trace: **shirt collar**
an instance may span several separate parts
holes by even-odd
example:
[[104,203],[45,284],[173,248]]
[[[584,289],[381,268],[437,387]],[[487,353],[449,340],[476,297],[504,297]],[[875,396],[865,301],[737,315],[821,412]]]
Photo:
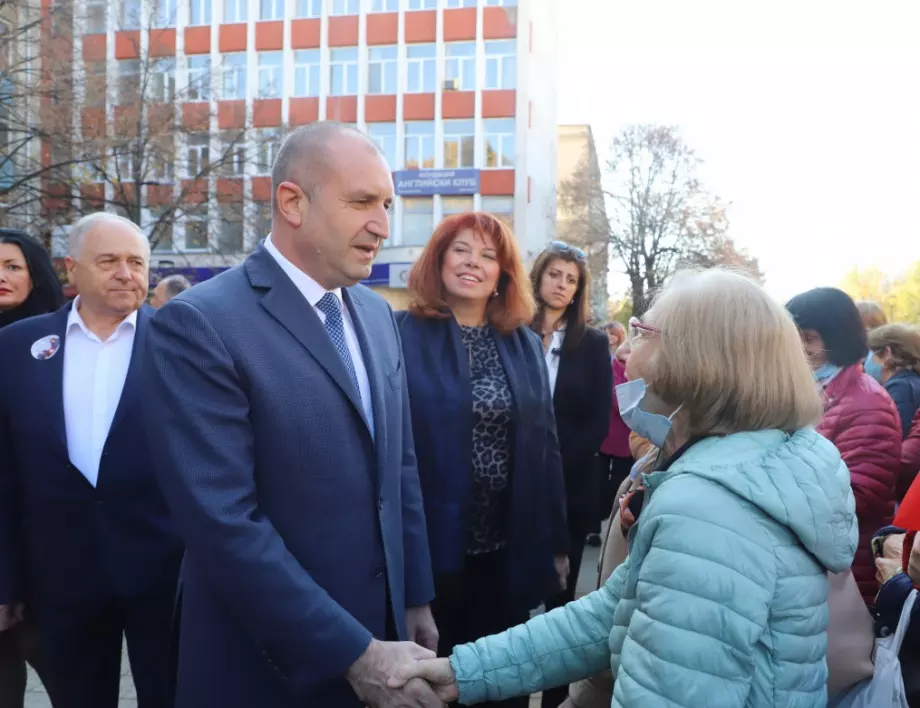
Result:
[[[73,302],[67,319],[66,332],[69,333],[73,327],[78,327],[86,336],[97,340],[99,339],[88,327],[78,310],[80,302],[80,296],[78,295]],[[116,338],[119,333],[124,328],[129,328],[136,331],[137,317],[137,309],[126,317],[118,326],[108,340]]]
[[315,307],[326,293],[331,291],[342,304],[342,293],[341,288],[328,291],[307,274],[288,260],[277,248],[273,242],[270,233],[264,242],[264,247],[275,260],[305,298],[311,306]]

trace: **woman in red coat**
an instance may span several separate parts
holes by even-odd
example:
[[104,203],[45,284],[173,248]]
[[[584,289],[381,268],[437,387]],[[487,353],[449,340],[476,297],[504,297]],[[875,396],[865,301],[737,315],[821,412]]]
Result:
[[873,605],[878,588],[870,541],[876,530],[890,524],[893,517],[901,460],[901,428],[896,407],[882,386],[864,372],[862,366],[867,350],[867,336],[855,304],[845,292],[832,288],[818,288],[795,297],[786,305],[798,327],[816,379],[824,391],[825,414],[817,430],[836,445],[850,471],[860,531],[860,543],[853,564],[853,572],[866,604]]

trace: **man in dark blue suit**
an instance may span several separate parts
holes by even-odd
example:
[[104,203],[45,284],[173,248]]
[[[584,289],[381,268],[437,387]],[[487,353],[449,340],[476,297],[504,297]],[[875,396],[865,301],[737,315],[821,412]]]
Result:
[[118,704],[123,637],[127,642],[140,707],[170,708],[167,654],[182,550],[152,470],[141,411],[146,403],[139,391],[151,310],[142,305],[147,294],[149,244],[136,225],[124,218],[104,213],[84,218],[72,228],[67,269],[79,297],[58,312],[21,321],[0,331],[0,606],[26,605],[39,630],[48,689],[55,708],[115,708]]
[[162,488],[188,550],[181,577],[181,611],[176,708],[358,708],[362,706],[441,706],[428,686],[418,682],[402,693],[386,687],[387,676],[400,662],[431,656],[438,640],[428,605],[434,594],[424,515],[414,453],[403,358],[393,314],[384,300],[357,282],[370,275],[372,262],[388,233],[388,214],[394,193],[390,171],[376,147],[360,131],[337,124],[319,123],[296,130],[283,144],[273,170],[273,221],[271,234],[243,264],[178,296],[158,311],[152,322],[146,392],[149,433]]

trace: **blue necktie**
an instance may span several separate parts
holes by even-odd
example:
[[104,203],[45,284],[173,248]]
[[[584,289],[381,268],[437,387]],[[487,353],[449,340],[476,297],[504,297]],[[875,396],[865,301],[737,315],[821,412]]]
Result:
[[358,384],[355,367],[346,342],[342,312],[340,302],[334,293],[326,293],[315,306],[325,315],[325,328],[334,346],[342,360],[351,377],[360,401],[361,396]]

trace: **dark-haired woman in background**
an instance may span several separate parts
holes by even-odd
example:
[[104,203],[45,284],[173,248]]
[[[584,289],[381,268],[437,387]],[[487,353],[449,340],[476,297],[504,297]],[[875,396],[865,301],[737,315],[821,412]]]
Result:
[[[43,246],[22,231],[9,229],[0,229],[0,328],[33,316],[54,312],[61,307],[64,301],[61,284],[55,272],[50,258]],[[4,708],[21,708],[24,704],[27,675],[26,660],[36,666],[37,651],[35,636],[28,623],[23,621],[23,607],[1,604],[6,600],[0,596],[0,705]]]
[[901,426],[895,405],[880,384],[862,370],[869,344],[865,328],[855,303],[847,294],[835,288],[818,288],[796,296],[786,305],[798,328],[816,380],[823,389],[826,412],[816,429],[837,447],[849,470],[856,503],[860,539],[853,565],[853,572],[867,605],[872,605],[879,588],[871,548],[871,538],[877,530],[891,524],[901,466]]
[[[532,292],[512,234],[501,221],[484,212],[450,216],[439,225],[409,275],[410,311],[398,313],[410,398],[417,465],[423,495],[436,592],[432,609],[440,634],[439,653],[446,657],[454,645],[503,631],[522,622],[565,578],[568,566],[562,471],[548,379],[540,342],[529,327],[534,311]],[[502,705],[527,707],[527,697],[508,700]]]
[[[592,531],[598,513],[598,481],[596,457],[608,432],[613,395],[612,370],[608,339],[605,334],[587,326],[588,300],[591,283],[583,250],[555,240],[537,259],[531,272],[531,279],[537,302],[537,313],[532,326],[542,340],[553,398],[565,482],[570,564],[566,587],[546,602],[547,611],[573,601],[587,535]],[[542,708],[556,708],[567,698],[568,687],[543,691]]]

